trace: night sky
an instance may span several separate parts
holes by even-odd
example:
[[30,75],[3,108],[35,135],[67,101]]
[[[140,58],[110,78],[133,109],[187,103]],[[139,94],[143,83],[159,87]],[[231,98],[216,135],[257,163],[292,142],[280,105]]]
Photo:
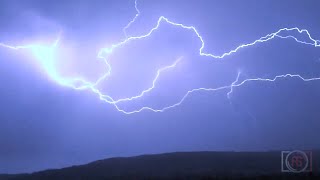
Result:
[[[227,95],[229,89],[213,92],[199,91],[189,95],[181,105],[162,112],[145,111],[128,115],[118,111],[114,106],[100,100],[98,96],[89,90],[76,90],[60,85],[48,77],[35,58],[28,50],[16,50],[0,47],[0,173],[13,173],[30,172],[53,168],[59,168],[86,163],[110,157],[182,151],[256,151],[306,149],[320,149],[320,123],[320,81],[305,82],[298,78],[283,78],[273,82],[249,82],[239,87],[235,87],[229,99]],[[129,43],[114,52],[110,57],[110,63],[112,70],[110,77],[99,85],[99,89],[115,98],[131,97],[150,87],[158,69],[171,64],[180,57],[182,58],[175,68],[166,71],[161,74],[154,90],[141,99],[119,104],[121,108],[131,111],[147,105],[157,109],[174,104],[180,100],[188,90],[201,87],[212,88],[229,85],[236,79],[238,72],[242,72],[239,81],[249,78],[273,78],[278,75],[290,73],[300,75],[306,78],[320,77],[320,47],[301,44],[291,39],[275,38],[267,42],[248,47],[222,59],[215,59],[198,55],[201,43],[194,32],[161,22],[159,29],[148,38]],[[134,0],[45,0],[1,0],[0,5],[0,42],[12,45],[22,45],[38,42],[44,43],[53,42],[61,31],[60,49],[55,59],[59,65],[59,71],[65,76],[80,76],[94,82],[106,69],[104,63],[96,58],[100,48],[109,46],[125,39],[123,29],[135,15]],[[137,36],[145,34],[156,25],[159,17],[164,16],[175,22],[196,27],[205,42],[204,52],[220,55],[244,43],[249,43],[285,27],[307,29],[314,39],[320,39],[320,2],[316,0],[248,0],[244,1],[232,0],[225,1],[209,0],[138,0],[138,7],[141,13],[136,21],[127,30],[128,36]],[[308,36],[294,32],[282,34],[296,36],[301,40],[309,42]]]

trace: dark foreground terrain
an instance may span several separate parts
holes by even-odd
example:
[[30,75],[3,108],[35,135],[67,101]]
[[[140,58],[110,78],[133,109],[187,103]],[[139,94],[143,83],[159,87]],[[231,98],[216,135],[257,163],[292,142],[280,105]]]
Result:
[[26,180],[33,179],[40,180],[63,179],[110,179],[114,180],[121,179],[205,179],[291,179],[319,179],[320,165],[320,151],[314,151],[312,161],[313,169],[313,173],[281,173],[281,152],[276,151],[274,152],[190,152],[172,153],[152,155],[146,155],[124,158],[113,158],[97,161],[89,164],[54,170],[48,170],[29,174],[7,175],[0,175],[0,180]]

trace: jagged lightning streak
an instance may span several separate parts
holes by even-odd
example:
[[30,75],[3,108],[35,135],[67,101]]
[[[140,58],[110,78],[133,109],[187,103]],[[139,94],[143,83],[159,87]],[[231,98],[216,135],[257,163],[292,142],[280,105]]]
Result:
[[126,30],[135,22],[138,17],[139,15],[140,17],[140,13],[141,13],[137,6],[137,0],[135,0],[135,7],[136,15],[134,17],[123,29],[124,34],[126,38],[128,37],[127,34]]
[[[153,32],[159,29],[161,23],[167,23],[185,30],[192,30],[201,42],[201,46],[199,50],[199,55],[213,58],[214,59],[222,59],[237,52],[241,49],[269,41],[275,38],[288,39],[292,39],[299,43],[316,47],[320,47],[320,41],[313,38],[306,29],[299,29],[298,27],[288,28],[282,28],[275,32],[266,35],[250,43],[242,44],[231,50],[220,55],[211,54],[203,51],[205,46],[204,40],[195,27],[174,22],[163,16],[159,17],[156,26],[151,29],[148,33],[138,36],[127,36],[126,30],[133,24],[140,14],[140,12],[137,6],[137,0],[135,0],[135,9],[137,13],[133,19],[124,27],[123,31],[126,37],[125,40],[121,41],[118,43],[114,44],[107,48],[101,48],[97,56],[98,59],[102,59],[105,63],[107,67],[107,71],[104,75],[100,77],[94,82],[90,82],[78,77],[72,78],[61,77],[58,72],[58,68],[54,66],[54,51],[57,47],[59,43],[60,37],[58,39],[52,46],[31,45],[23,46],[11,46],[4,43],[0,43],[0,46],[14,50],[27,49],[31,49],[33,53],[37,55],[40,62],[50,77],[59,84],[65,86],[78,90],[83,90],[88,89],[97,94],[100,99],[115,106],[117,110],[126,114],[131,114],[147,110],[155,112],[161,112],[181,105],[189,95],[196,92],[203,91],[211,91],[213,92],[223,90],[229,90],[227,96],[230,100],[230,96],[234,89],[252,81],[272,82],[282,78],[298,78],[306,82],[320,80],[320,78],[305,78],[298,74],[287,74],[275,76],[273,79],[261,78],[256,78],[246,79],[242,81],[239,81],[241,73],[239,71],[236,80],[227,85],[215,88],[198,88],[187,91],[185,95],[176,103],[159,109],[155,109],[151,107],[143,107],[139,109],[131,111],[127,111],[120,108],[118,104],[121,103],[130,101],[141,98],[147,93],[151,92],[155,87],[156,83],[159,78],[161,73],[169,69],[173,69],[181,61],[182,57],[178,58],[173,64],[163,67],[158,70],[154,79],[152,82],[152,86],[144,90],[139,94],[135,96],[118,99],[114,99],[110,96],[102,93],[96,86],[111,74],[111,66],[108,62],[109,55],[113,53],[115,49],[125,45],[130,42],[147,38],[152,35]],[[292,32],[295,31],[301,34],[306,34],[311,42],[303,41],[292,35],[284,36],[280,34],[283,32]]]

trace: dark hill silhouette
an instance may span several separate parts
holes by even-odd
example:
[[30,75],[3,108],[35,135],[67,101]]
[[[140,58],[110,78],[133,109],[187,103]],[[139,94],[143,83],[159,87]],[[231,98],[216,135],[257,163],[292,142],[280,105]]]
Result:
[[35,180],[66,179],[139,179],[213,179],[219,177],[224,178],[228,177],[239,178],[251,178],[253,179],[258,177],[268,179],[276,178],[287,179],[307,178],[312,179],[320,179],[319,173],[319,157],[316,156],[320,151],[314,152],[313,163],[313,173],[303,174],[281,173],[281,154],[278,150],[273,152],[187,152],[171,153],[120,158],[112,158],[98,161],[84,165],[76,166],[60,169],[43,171],[30,174],[6,175],[0,176],[0,180],[5,179],[22,180],[37,179]]

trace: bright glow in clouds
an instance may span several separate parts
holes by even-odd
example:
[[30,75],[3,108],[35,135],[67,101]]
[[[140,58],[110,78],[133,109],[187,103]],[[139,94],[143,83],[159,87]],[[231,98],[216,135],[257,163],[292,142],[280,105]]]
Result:
[[[88,81],[80,77],[65,77],[61,76],[58,65],[56,63],[55,55],[61,41],[59,41],[60,37],[51,45],[47,46],[36,44],[32,44],[24,46],[12,46],[4,43],[0,43],[1,47],[13,50],[20,50],[25,49],[30,51],[34,56],[38,62],[38,63],[46,73],[50,79],[60,85],[72,88],[76,90],[89,90],[98,95],[101,100],[113,105],[118,111],[128,114],[137,113],[146,110],[157,112],[161,112],[178,106],[183,103],[186,98],[193,93],[201,91],[210,91],[229,90],[227,97],[229,98],[234,89],[252,81],[272,82],[282,78],[298,78],[304,81],[311,81],[320,80],[320,77],[309,78],[305,78],[298,74],[286,74],[278,75],[271,79],[259,78],[246,79],[239,81],[241,73],[240,71],[234,81],[224,86],[216,88],[198,88],[189,90],[178,102],[169,106],[166,106],[160,109],[155,109],[147,106],[131,111],[127,111],[119,107],[119,102],[124,103],[141,98],[146,94],[152,91],[156,86],[157,81],[161,75],[167,71],[174,71],[175,66],[179,66],[179,62],[184,60],[182,56],[173,63],[159,69],[158,70],[150,88],[141,91],[141,93],[135,96],[119,99],[114,99],[110,96],[101,92],[97,87],[97,85],[108,77],[112,72],[112,68],[108,61],[108,56],[113,53],[114,50],[132,41],[142,40],[150,36],[164,23],[179,27],[183,31],[192,31],[202,44],[199,50],[199,56],[204,56],[212,58],[213,60],[222,59],[227,56],[237,53],[241,49],[250,47],[260,43],[266,42],[276,38],[287,39],[291,39],[301,44],[310,45],[316,47],[320,47],[320,41],[313,38],[306,29],[299,29],[298,27],[288,28],[282,28],[275,32],[266,35],[250,43],[240,45],[234,49],[219,55],[203,52],[205,45],[204,40],[195,27],[182,24],[170,21],[169,19],[163,16],[159,17],[156,26],[151,29],[148,33],[138,36],[132,36],[128,37],[126,31],[135,21],[139,17],[140,12],[137,6],[137,0],[135,2],[135,8],[137,13],[135,16],[123,29],[126,39],[109,47],[101,48],[97,56],[98,59],[104,61],[106,66],[106,72],[94,82]],[[309,42],[304,41],[292,35],[282,35],[285,34],[293,34],[296,33],[307,35]]]

